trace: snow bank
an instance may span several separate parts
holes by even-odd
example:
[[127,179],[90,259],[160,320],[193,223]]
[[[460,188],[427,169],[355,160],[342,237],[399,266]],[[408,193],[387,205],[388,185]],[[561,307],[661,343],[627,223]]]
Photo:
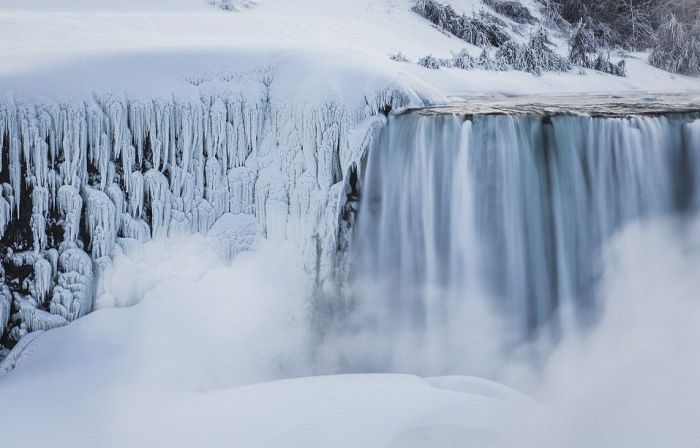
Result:
[[[28,420],[41,419],[43,425],[29,439],[22,430],[3,433],[3,444],[33,447],[57,445],[119,447],[141,445],[187,447],[203,444],[213,446],[231,442],[233,446],[308,447],[404,446],[408,437],[416,432],[433,440],[451,436],[458,443],[481,438],[500,440],[506,437],[499,429],[518,422],[529,408],[515,391],[469,378],[425,381],[409,375],[356,375],[322,376],[279,381],[275,380],[312,373],[312,355],[308,350],[310,312],[307,300],[309,281],[295,250],[260,241],[260,249],[239,254],[230,264],[222,263],[198,236],[154,241],[137,247],[152,252],[129,262],[118,257],[110,272],[141,270],[144,276],[161,280],[149,288],[144,301],[130,308],[102,309],[37,339],[23,353],[18,347],[2,366],[19,361],[18,367],[1,378],[0,398],[14,405],[0,408],[0,418],[9,427],[24,428]],[[156,253],[168,259],[160,264],[149,262]],[[190,260],[179,260],[185,252],[191,254]],[[177,263],[190,263],[177,271]],[[65,410],[65,402],[72,403],[70,411]]]

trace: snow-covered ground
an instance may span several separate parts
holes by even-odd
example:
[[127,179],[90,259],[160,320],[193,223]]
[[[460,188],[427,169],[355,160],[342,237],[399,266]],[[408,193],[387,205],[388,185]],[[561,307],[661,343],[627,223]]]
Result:
[[[469,440],[498,440],[508,435],[498,431],[508,421],[512,425],[532,410],[533,402],[517,392],[491,382],[467,377],[424,379],[406,375],[355,375],[321,376],[275,381],[314,373],[309,330],[308,278],[294,252],[287,247],[275,248],[260,240],[258,249],[242,253],[229,265],[214,250],[218,242],[196,235],[190,238],[146,243],[134,257],[118,256],[106,289],[115,296],[123,288],[141,287],[142,302],[134,307],[100,309],[68,326],[42,334],[20,356],[19,365],[0,380],[1,446],[57,446],[98,447],[165,446],[302,447],[413,446],[419,440],[459,443]],[[42,426],[26,433],[37,420]]]
[[[196,93],[195,83],[204,88],[233,73],[241,74],[260,67],[273,67],[281,96],[296,101],[341,99],[348,105],[362,100],[364,95],[393,84],[418,92],[430,102],[444,101],[448,97],[464,97],[487,94],[579,93],[637,91],[700,91],[700,80],[670,74],[650,67],[642,54],[632,55],[627,64],[629,77],[621,78],[588,71],[586,75],[545,73],[541,78],[525,73],[503,73],[450,69],[430,70],[413,64],[390,61],[389,55],[401,52],[414,61],[428,54],[444,58],[468,46],[478,56],[478,49],[440,31],[410,9],[413,0],[258,0],[251,8],[240,8],[240,12],[224,11],[203,0],[91,1],[72,0],[68,2],[5,0],[0,7],[0,93],[88,95],[94,91],[109,90],[151,96],[185,92]],[[486,7],[478,0],[455,0],[450,3],[458,10],[470,14]],[[537,15],[536,2],[526,1],[532,12]],[[559,39],[562,53],[567,50]]]

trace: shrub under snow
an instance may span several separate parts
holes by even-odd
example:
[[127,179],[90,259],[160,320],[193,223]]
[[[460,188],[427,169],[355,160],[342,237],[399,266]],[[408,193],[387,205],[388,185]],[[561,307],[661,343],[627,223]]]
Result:
[[470,17],[464,14],[459,14],[450,6],[439,3],[434,0],[418,0],[412,8],[413,11],[424,17],[440,28],[452,34],[469,43],[479,46],[499,46],[511,38],[495,20],[491,19],[486,16],[476,17]]
[[623,60],[616,64],[610,61],[609,55],[605,56],[599,51],[596,37],[593,32],[581,21],[573,32],[572,36],[569,40],[569,61],[573,64],[582,67],[597,70],[602,72],[619,76],[626,76],[625,61]]
[[394,61],[401,62],[409,62],[409,60],[403,53],[400,52],[390,55],[390,59]]
[[524,24],[533,24],[537,23],[537,19],[531,14],[528,8],[522,5],[518,1],[508,0],[484,0],[484,3],[500,14],[509,18],[517,23]]
[[477,60],[471,56],[466,48],[453,56],[452,65],[453,67],[465,70],[469,70],[477,68],[480,68],[477,63]]
[[587,28],[581,21],[573,32],[569,40],[569,59],[573,64],[584,67],[589,67],[589,54],[597,52],[597,46],[596,39],[592,31]]
[[209,4],[217,7],[222,10],[227,11],[239,11],[239,7],[249,8],[254,6],[257,4],[251,0],[208,0]]
[[626,76],[626,67],[625,60],[622,60],[616,64],[611,62],[610,59],[609,54],[605,55],[602,53],[598,53],[597,57],[593,61],[592,68],[598,71],[622,77]]
[[448,59],[436,58],[431,55],[427,55],[417,61],[418,65],[431,69],[438,69],[441,67],[448,67],[452,66],[452,62]]
[[[541,29],[533,35],[527,45],[511,40],[504,43],[498,50],[494,57],[490,57],[485,48],[477,59],[471,56],[468,50],[464,49],[453,56],[450,66],[464,70],[479,69],[491,71],[500,71],[515,70],[524,71],[538,75],[546,71],[567,71],[571,69],[571,64],[564,58],[558,55],[548,47],[550,41],[545,31]],[[431,68],[437,68],[441,66],[440,60],[428,56],[422,60],[424,66],[431,66]]]
[[571,64],[564,58],[560,56],[548,47],[550,41],[545,30],[541,27],[530,39],[527,45],[510,40],[500,47],[495,57],[516,70],[525,71],[539,76],[544,71],[567,71],[571,69]]

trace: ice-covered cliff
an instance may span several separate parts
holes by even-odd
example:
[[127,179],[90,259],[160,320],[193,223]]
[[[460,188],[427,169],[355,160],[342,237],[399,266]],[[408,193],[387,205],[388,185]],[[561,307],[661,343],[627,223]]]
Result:
[[[85,101],[0,102],[0,180],[3,186],[0,201],[0,235],[4,251],[0,295],[0,331],[9,345],[28,332],[58,327],[91,311],[96,294],[100,293],[100,278],[114,255],[137,242],[198,232],[205,235],[224,214],[249,216],[266,239],[278,245],[287,240],[299,247],[312,278],[329,279],[334,268],[338,214],[344,195],[344,180],[377,129],[383,125],[386,111],[405,106],[409,97],[397,90],[386,89],[356,108],[330,101],[316,105],[277,103],[270,96],[271,77],[264,72],[245,93],[208,93],[197,99],[141,99],[97,94]],[[242,244],[230,238],[221,244]],[[240,248],[230,247],[225,252],[235,254]]]

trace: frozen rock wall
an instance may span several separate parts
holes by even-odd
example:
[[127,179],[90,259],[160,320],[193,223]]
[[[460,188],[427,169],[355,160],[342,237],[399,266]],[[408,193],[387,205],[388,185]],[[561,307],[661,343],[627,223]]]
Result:
[[[253,93],[207,93],[193,99],[140,99],[101,94],[83,102],[0,101],[0,254],[5,275],[0,280],[0,331],[4,345],[11,345],[28,332],[56,327],[90,312],[101,272],[108,266],[120,237],[141,241],[197,232],[205,235],[223,214],[246,215],[242,220],[256,223],[258,232],[276,245],[290,240],[302,251],[307,269],[316,278],[326,278],[334,268],[339,205],[344,191],[344,178],[360,156],[382,112],[404,106],[405,97],[391,89],[367,99],[363,108],[352,110],[333,102],[309,105],[274,103],[269,94],[270,80],[264,79]],[[226,248],[227,255],[235,254],[237,248]]]

